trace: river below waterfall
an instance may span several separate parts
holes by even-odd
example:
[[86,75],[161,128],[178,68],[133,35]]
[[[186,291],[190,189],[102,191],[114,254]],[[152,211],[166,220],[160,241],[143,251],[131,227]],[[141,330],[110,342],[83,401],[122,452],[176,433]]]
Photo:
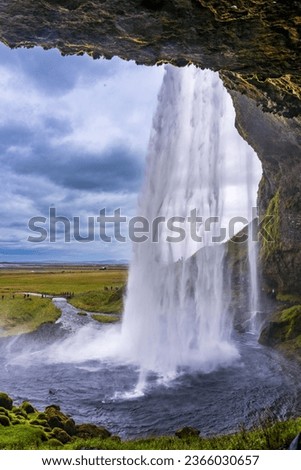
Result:
[[[125,438],[173,433],[179,428],[187,425],[197,427],[205,435],[235,431],[242,425],[249,427],[257,421],[260,414],[268,409],[281,418],[289,417],[300,412],[300,384],[298,380],[300,373],[295,366],[282,358],[274,351],[258,344],[254,335],[235,333],[234,341],[241,357],[231,365],[206,374],[195,371],[183,371],[171,381],[158,380],[155,375],[149,376],[143,393],[133,393],[139,376],[138,367],[120,360],[99,359],[93,354],[81,357],[79,340],[81,336],[83,349],[89,352],[97,341],[101,350],[106,331],[121,327],[100,324],[88,317],[77,315],[77,311],[64,300],[55,300],[64,313],[55,325],[44,325],[36,333],[0,340],[0,377],[1,389],[11,395],[18,402],[29,399],[39,410],[52,403],[60,405],[63,412],[70,414],[78,422],[89,422],[105,426],[112,432]],[[74,361],[70,356],[74,344]],[[59,358],[53,357],[57,350]],[[64,349],[66,353],[66,362],[64,362]],[[79,335],[82,330],[85,334]]]

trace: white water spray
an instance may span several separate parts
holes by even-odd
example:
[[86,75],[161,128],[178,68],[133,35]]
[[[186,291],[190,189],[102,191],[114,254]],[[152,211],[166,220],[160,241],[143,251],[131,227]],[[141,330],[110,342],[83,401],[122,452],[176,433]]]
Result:
[[[151,372],[167,381],[183,370],[194,369],[207,372],[230,364],[239,356],[231,338],[232,324],[228,309],[231,293],[230,282],[224,274],[225,248],[223,243],[215,243],[213,237],[219,236],[234,216],[249,217],[249,208],[254,206],[261,169],[257,157],[239,135],[234,125],[235,114],[231,99],[216,73],[197,69],[193,67],[177,69],[168,65],[159,97],[158,109],[154,119],[149,148],[145,181],[139,201],[138,214],[148,220],[150,224],[159,216],[169,219],[174,216],[186,218],[186,222],[181,225],[178,219],[173,219],[173,224],[186,230],[186,237],[181,241],[169,243],[165,240],[168,235],[177,236],[181,233],[171,233],[163,223],[152,232],[156,239],[134,244],[133,260],[130,269],[124,317],[120,332],[120,325],[97,329],[92,325],[81,328],[71,336],[48,347],[34,357],[47,363],[59,362],[84,363],[90,360],[109,363],[139,365],[140,377],[136,389],[129,396],[142,395]],[[202,219],[202,223],[194,225],[187,217],[193,212]],[[206,227],[204,222],[211,217],[218,220]],[[250,168],[246,164],[246,155],[255,161]],[[193,239],[196,235],[204,237],[202,243]],[[239,231],[243,226],[237,226],[235,232]]]
[[[122,342],[128,344],[131,355],[142,371],[153,371],[164,376],[173,376],[179,369],[186,367],[209,371],[232,362],[238,355],[231,339],[232,324],[228,314],[229,294],[223,274],[224,244],[213,243],[214,239],[227,224],[229,217],[235,210],[229,194],[229,179],[234,187],[238,182],[243,183],[241,174],[234,175],[235,158],[235,147],[241,147],[241,140],[234,126],[234,112],[232,102],[217,73],[199,70],[193,67],[178,70],[168,65],[160,94],[158,110],[154,120],[147,164],[146,180],[140,196],[138,213],[152,223],[157,217],[187,217],[193,209],[204,221],[211,217],[216,218],[209,232],[203,225],[193,229],[204,238],[202,243],[192,240],[187,220],[184,226],[186,233],[185,240],[174,243],[167,243],[168,230],[162,224],[155,231],[157,243],[150,239],[141,243],[135,243],[132,263],[130,269],[122,335]],[[237,193],[236,200],[242,196]]]
[[247,200],[248,220],[252,223],[249,225],[248,248],[248,257],[249,279],[249,290],[248,294],[249,314],[249,329],[251,333],[258,333],[258,314],[260,309],[259,306],[258,277],[258,244],[255,221],[258,215],[253,204],[254,198],[252,184],[252,176],[254,173],[254,162],[256,162],[252,151],[247,154],[245,159],[246,165],[246,174]]

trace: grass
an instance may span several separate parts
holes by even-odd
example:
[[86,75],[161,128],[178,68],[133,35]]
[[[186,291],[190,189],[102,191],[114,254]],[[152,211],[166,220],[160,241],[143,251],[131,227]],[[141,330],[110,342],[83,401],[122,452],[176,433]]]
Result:
[[121,287],[126,283],[127,273],[127,269],[116,269],[100,270],[96,268],[92,269],[55,269],[47,271],[41,269],[34,272],[28,270],[8,270],[0,271],[0,294],[5,295],[18,292],[31,292],[42,293],[50,295],[59,295],[65,292],[72,292],[75,294],[85,293],[91,291],[101,291],[106,287],[109,289],[117,287]]
[[256,429],[249,431],[242,430],[234,434],[217,436],[208,438],[194,437],[183,439],[173,436],[152,437],[143,439],[124,441],[120,441],[109,438],[105,440],[93,439],[88,441],[78,440],[71,442],[64,447],[67,449],[78,450],[83,448],[88,449],[123,450],[277,450],[287,448],[296,435],[300,432],[301,426],[301,418],[283,422],[278,422],[265,427],[259,427]]
[[[92,449],[123,450],[219,450],[274,450],[288,448],[289,444],[300,431],[301,427],[301,418],[292,419],[287,421],[278,421],[272,416],[267,415],[260,420],[256,428],[249,430],[242,429],[236,433],[211,437],[191,436],[177,437],[176,435],[144,438],[123,441],[117,436],[110,436],[109,432],[103,428],[97,428],[92,425],[76,425],[72,419],[60,411],[58,407],[50,406],[42,413],[35,409],[28,403],[23,403],[20,407],[13,406],[10,398],[5,393],[0,393],[0,404],[7,406],[7,397],[10,401],[10,405],[6,409],[0,406],[0,423],[0,449],[14,449],[18,450],[29,449],[67,449],[71,450]],[[83,428],[90,433],[90,437],[82,438]],[[96,429],[98,437],[92,437]]]
[[54,322],[60,317],[60,310],[56,308],[50,299],[44,299],[36,297],[33,297],[29,299],[24,299],[23,296],[15,296],[15,298],[10,297],[3,300],[0,299],[0,336],[7,336],[16,335],[21,333],[25,333],[36,330],[40,325],[45,323]]
[[[128,272],[125,268],[110,268],[105,270],[93,267],[74,267],[70,268],[58,267],[44,268],[38,267],[34,270],[25,269],[12,269],[0,270],[0,326],[3,330],[1,336],[11,335],[34,331],[43,323],[56,321],[61,314],[52,303],[50,299],[31,297],[31,300],[24,299],[21,293],[28,292],[57,296],[67,292],[74,294],[70,301],[77,309],[98,313],[121,313],[123,309],[123,294]],[[99,316],[93,318],[98,321],[109,322],[116,321],[116,317]]]
[[101,314],[93,314],[92,317],[95,320],[101,323],[115,323],[120,321],[120,316],[111,315]]
[[92,290],[75,295],[70,301],[72,305],[79,309],[86,310],[90,312],[117,313],[121,313],[123,309],[123,299],[124,287],[112,286],[113,288],[105,286],[104,288],[96,290]]

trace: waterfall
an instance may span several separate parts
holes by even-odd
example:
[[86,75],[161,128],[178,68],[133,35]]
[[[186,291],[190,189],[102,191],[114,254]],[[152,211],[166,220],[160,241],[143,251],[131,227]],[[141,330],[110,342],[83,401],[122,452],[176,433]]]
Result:
[[[138,214],[149,222],[150,237],[142,242],[134,243],[133,258],[130,269],[122,330],[122,343],[126,344],[130,355],[145,373],[152,371],[163,376],[174,376],[181,368],[195,368],[207,372],[230,363],[239,355],[231,339],[232,324],[228,314],[230,294],[224,274],[224,241],[230,217],[236,215],[242,195],[234,193],[237,182],[245,184],[243,177],[237,169],[238,160],[243,158],[241,147],[245,145],[243,153],[250,152],[250,148],[239,136],[234,126],[235,115],[231,99],[217,73],[207,70],[203,71],[192,67],[181,69],[167,66],[160,94],[157,112],[154,118],[148,154],[145,182],[140,195],[138,206]],[[248,194],[245,198],[250,204],[252,189],[248,186]],[[152,222],[160,217],[165,219],[154,227]],[[168,238],[172,236],[179,240],[171,242]],[[202,217],[201,221],[194,218]]]
[[258,244],[255,221],[256,221],[258,215],[256,209],[253,205],[254,199],[252,189],[252,181],[251,179],[254,173],[253,167],[255,159],[253,157],[253,152],[249,152],[246,156],[245,162],[246,166],[246,176],[247,198],[247,202],[248,220],[250,221],[248,237],[248,267],[249,271],[248,275],[249,281],[248,303],[249,313],[249,330],[253,333],[258,333],[258,328],[259,298],[258,285]]

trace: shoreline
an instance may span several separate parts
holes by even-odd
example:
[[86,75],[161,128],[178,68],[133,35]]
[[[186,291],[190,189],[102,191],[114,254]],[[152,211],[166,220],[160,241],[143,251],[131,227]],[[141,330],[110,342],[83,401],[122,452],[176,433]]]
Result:
[[291,443],[301,430],[301,417],[283,421],[273,421],[267,416],[265,422],[263,420],[258,427],[250,430],[243,429],[233,434],[227,434],[210,437],[202,437],[199,430],[188,426],[175,431],[173,435],[165,436],[153,436],[128,440],[123,440],[118,436],[112,435],[110,431],[104,427],[88,423],[76,424],[72,418],[62,412],[59,406],[55,404],[47,406],[43,412],[36,409],[27,401],[22,403],[18,406],[14,406],[13,399],[4,392],[0,392],[0,449],[5,450],[45,449],[74,450],[90,449],[127,450],[179,450],[183,449],[192,450],[273,450],[288,449]]

